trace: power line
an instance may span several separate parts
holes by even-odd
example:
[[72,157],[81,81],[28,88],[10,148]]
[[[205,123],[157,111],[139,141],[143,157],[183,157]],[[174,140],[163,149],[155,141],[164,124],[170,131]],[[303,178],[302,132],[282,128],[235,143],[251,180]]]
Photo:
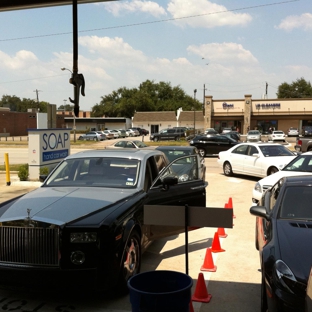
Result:
[[[95,31],[115,29],[122,28],[137,26],[166,22],[179,20],[191,18],[201,17],[205,16],[218,14],[238,11],[252,9],[277,5],[281,5],[289,3],[301,1],[299,0],[290,0],[286,1],[276,2],[275,3],[259,5],[240,8],[220,11],[216,12],[207,13],[188,16],[175,18],[163,19],[162,20],[146,22],[130,24],[122,25],[107,27],[93,29],[78,31],[80,33],[90,32]],[[0,39],[0,42],[22,40],[38,38],[55,36],[68,35],[73,33],[71,32],[61,32],[63,33],[59,33],[40,35],[23,37],[4,39]]]

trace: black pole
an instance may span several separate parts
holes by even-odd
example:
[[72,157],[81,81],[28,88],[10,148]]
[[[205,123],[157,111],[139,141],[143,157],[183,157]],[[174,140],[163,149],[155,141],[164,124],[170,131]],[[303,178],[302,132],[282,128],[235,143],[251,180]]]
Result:
[[73,0],[73,11],[72,9],[73,17],[73,74],[77,74],[78,72],[78,9],[77,0]]
[[185,260],[186,272],[187,276],[189,273],[189,269],[188,252],[188,233],[189,215],[189,208],[187,204],[185,204]]

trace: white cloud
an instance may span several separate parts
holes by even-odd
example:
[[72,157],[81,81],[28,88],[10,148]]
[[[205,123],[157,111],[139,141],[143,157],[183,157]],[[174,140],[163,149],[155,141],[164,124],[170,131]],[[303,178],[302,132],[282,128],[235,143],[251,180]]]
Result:
[[[244,26],[248,24],[252,19],[250,15],[245,13],[235,13],[228,11],[226,7],[206,0],[189,1],[181,0],[171,0],[168,5],[167,9],[171,14],[174,18],[179,19],[174,22],[179,25],[183,26],[187,25],[193,27],[197,27],[210,28],[224,26]],[[188,16],[196,16],[193,18]],[[204,15],[199,17],[198,15]],[[182,18],[184,17],[190,17],[188,18]]]
[[253,56],[251,52],[243,48],[242,44],[232,43],[212,43],[210,44],[205,44],[198,46],[192,45],[187,48],[187,51],[205,58],[208,62],[228,64],[242,63],[249,64],[253,64],[258,63],[257,59]]
[[25,68],[28,69],[33,63],[37,61],[37,58],[34,53],[24,50],[20,50],[13,56],[12,57],[5,53],[0,51],[1,64],[1,68],[2,67],[9,69],[21,69]]
[[312,30],[312,14],[310,13],[305,13],[299,16],[289,16],[284,19],[276,28],[281,29],[288,31],[290,31],[296,28],[301,28],[307,31]]
[[153,16],[158,17],[166,14],[165,10],[155,2],[150,1],[146,1],[132,0],[134,1],[112,2],[106,2],[102,4],[108,12],[112,13],[115,16],[119,16],[120,14],[133,13],[141,12],[150,14]]

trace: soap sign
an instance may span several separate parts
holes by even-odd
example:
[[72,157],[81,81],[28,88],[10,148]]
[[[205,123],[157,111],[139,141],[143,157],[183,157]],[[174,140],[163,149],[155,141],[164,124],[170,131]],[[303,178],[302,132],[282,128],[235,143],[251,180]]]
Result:
[[51,130],[53,131],[43,132],[41,138],[42,158],[42,162],[51,162],[63,159],[69,155],[70,141],[70,136],[68,131],[56,130]]

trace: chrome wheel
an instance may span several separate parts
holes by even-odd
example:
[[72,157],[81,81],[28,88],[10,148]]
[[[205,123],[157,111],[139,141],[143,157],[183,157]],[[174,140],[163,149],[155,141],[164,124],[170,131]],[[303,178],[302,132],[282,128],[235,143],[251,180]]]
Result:
[[225,162],[223,168],[224,174],[227,176],[232,176],[233,174],[231,164],[229,162]]
[[157,142],[159,140],[158,137],[156,137],[152,140],[155,142]]
[[122,259],[121,268],[119,284],[120,289],[124,291],[127,290],[127,283],[130,278],[140,272],[141,260],[141,254],[140,237],[136,232],[132,232],[129,237],[124,249],[123,257]]

